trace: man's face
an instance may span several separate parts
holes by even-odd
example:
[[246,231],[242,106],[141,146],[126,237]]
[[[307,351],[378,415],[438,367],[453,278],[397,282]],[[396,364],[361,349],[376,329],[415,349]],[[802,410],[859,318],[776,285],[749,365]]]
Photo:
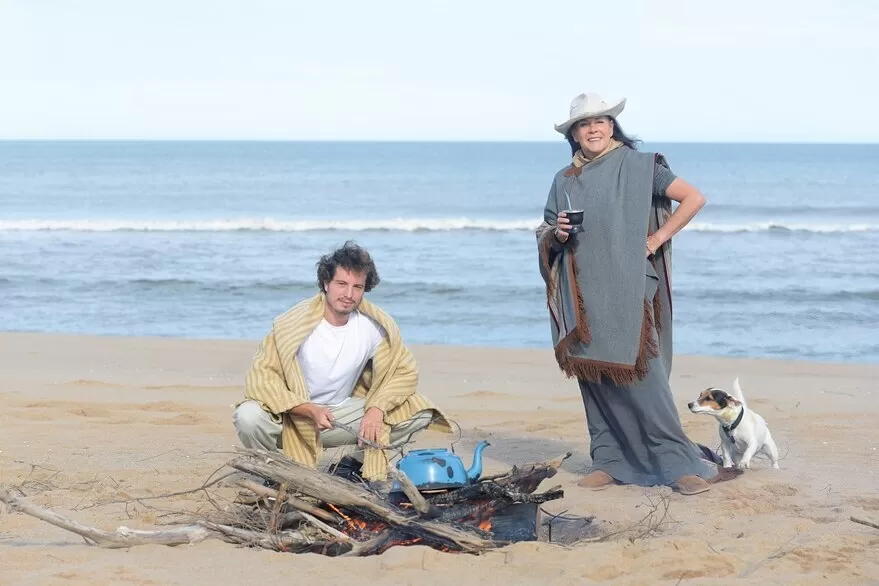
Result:
[[357,309],[363,297],[365,290],[366,274],[361,272],[353,272],[338,266],[332,279],[325,284],[326,302],[330,310],[337,315],[347,315]]

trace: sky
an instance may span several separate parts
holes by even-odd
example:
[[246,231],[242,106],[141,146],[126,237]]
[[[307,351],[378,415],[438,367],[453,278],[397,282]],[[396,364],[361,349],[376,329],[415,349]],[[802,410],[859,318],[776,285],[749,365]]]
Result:
[[879,34],[879,0],[773,0],[726,2],[703,0],[506,1],[360,0],[140,0],[0,0],[0,139],[481,140],[560,140],[552,125],[566,119],[571,98],[582,92],[597,92],[608,99],[627,97],[627,107],[618,119],[626,130],[647,141],[833,142],[879,142]]

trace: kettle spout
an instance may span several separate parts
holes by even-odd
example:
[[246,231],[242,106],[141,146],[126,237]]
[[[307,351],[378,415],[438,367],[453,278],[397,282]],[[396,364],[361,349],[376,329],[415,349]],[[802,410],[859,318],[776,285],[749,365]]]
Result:
[[482,461],[482,451],[491,444],[483,439],[475,448],[472,465],[467,471],[467,477],[470,482],[474,482],[479,479],[482,473],[483,462]]

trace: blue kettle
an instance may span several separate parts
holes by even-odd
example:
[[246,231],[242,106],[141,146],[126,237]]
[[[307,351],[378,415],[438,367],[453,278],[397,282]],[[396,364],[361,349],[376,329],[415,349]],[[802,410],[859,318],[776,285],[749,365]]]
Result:
[[457,455],[447,449],[422,449],[409,451],[402,459],[397,462],[396,467],[403,472],[419,490],[434,490],[456,488],[462,487],[476,482],[482,474],[482,451],[491,444],[486,441],[481,441],[475,448],[472,465],[468,469]]

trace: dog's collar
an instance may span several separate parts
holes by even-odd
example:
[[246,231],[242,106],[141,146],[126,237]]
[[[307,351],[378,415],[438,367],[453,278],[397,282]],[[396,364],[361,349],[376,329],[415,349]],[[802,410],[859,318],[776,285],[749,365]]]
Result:
[[745,408],[743,404],[740,412],[732,424],[728,426],[724,425],[722,426],[725,433],[728,438],[732,443],[737,443],[732,433],[742,421],[745,410]]

